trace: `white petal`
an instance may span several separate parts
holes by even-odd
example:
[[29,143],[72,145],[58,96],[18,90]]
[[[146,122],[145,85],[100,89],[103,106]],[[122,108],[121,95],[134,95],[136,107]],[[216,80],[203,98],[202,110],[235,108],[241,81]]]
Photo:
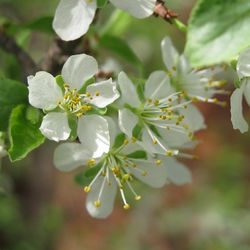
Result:
[[77,167],[85,165],[88,160],[89,160],[91,156],[89,152],[85,150],[81,144],[77,143],[65,143],[60,145],[55,149],[54,156],[54,164],[55,166],[58,170],[67,172],[76,169]]
[[179,54],[173,45],[172,42],[169,37],[165,37],[161,43],[162,52],[163,58],[164,63],[168,70],[172,72],[174,67],[178,66],[177,65],[177,63],[179,56]]
[[246,80],[246,82],[244,88],[244,95],[247,102],[250,107],[250,80]]
[[[158,165],[153,162],[146,161],[142,161],[134,160],[137,166],[136,168],[131,168],[130,170],[135,177],[137,178],[141,181],[147,184],[152,187],[158,188],[164,186],[167,182],[167,172],[166,168],[162,165]],[[146,174],[145,176],[143,173],[144,171]]]
[[53,22],[53,27],[56,32],[63,40],[67,41],[74,40],[79,38],[87,32],[89,28],[89,26],[92,22],[95,14],[96,8],[96,1],[80,0],[61,0],[56,10],[55,16]]
[[192,132],[198,131],[202,129],[205,129],[206,127],[203,115],[202,114],[196,106],[192,104],[188,104],[186,109],[182,110],[180,110],[180,114],[181,112],[185,117],[183,121],[183,123],[187,124],[189,128]]
[[71,131],[71,130],[68,124],[68,120],[67,115],[66,113],[52,112],[44,116],[40,129],[41,133],[46,137],[51,140],[57,141],[57,142],[61,140],[66,140],[69,138]]
[[111,117],[105,116],[106,121],[107,119],[109,130],[110,142],[110,146],[112,147],[114,143],[116,136],[120,133],[122,132],[119,130],[117,117]]
[[29,87],[28,85],[29,93],[29,101],[31,105],[37,108],[49,110],[53,109],[57,107],[58,103],[63,97],[62,92],[60,88],[57,84],[55,78],[50,74],[46,72],[42,71],[38,72],[37,72],[35,76],[30,76],[28,77],[28,81]]
[[84,54],[77,54],[79,55],[74,55],[69,57],[65,63],[62,70],[62,76],[65,82],[70,85],[71,88],[75,88],[79,90],[83,85],[85,81],[92,77],[98,70],[98,65],[94,57]]
[[169,78],[165,72],[163,71],[154,71],[149,77],[145,84],[145,97],[147,98],[156,99],[160,99],[164,98],[173,93],[173,88],[171,87]]
[[239,129],[241,133],[244,133],[248,131],[248,125],[243,116],[243,109],[242,105],[243,91],[242,87],[237,89],[236,89],[231,96],[231,100],[230,98],[231,104],[231,119],[233,126],[234,129]]
[[134,85],[128,77],[124,72],[121,72],[118,76],[118,84],[120,88],[121,92],[121,97],[124,102],[134,107],[138,107],[140,104],[141,103],[137,94],[137,93],[136,89]]
[[81,117],[79,120],[77,133],[82,145],[88,150],[92,153],[92,158],[97,158],[101,156],[105,153],[109,152],[110,144],[109,127],[108,123],[106,119],[100,116],[96,115],[86,115],[88,116]]
[[238,60],[237,65],[237,69],[238,75],[240,79],[244,77],[250,77],[250,49],[245,50],[247,51],[242,52]]
[[183,133],[178,132],[170,129],[170,130],[159,128],[161,129],[158,129],[159,132],[164,139],[166,145],[171,148],[178,148],[187,143],[190,142],[190,137],[189,139],[188,133],[187,131],[183,131]]
[[190,171],[186,168],[187,167],[173,158],[167,157],[161,157],[162,163],[166,169],[167,173],[167,178],[173,183],[177,185],[182,185],[187,184],[192,182],[192,177]]
[[[110,80],[100,82],[98,83],[92,84],[87,87],[87,92],[89,92],[92,96],[93,99],[88,101],[92,104],[100,108],[103,108],[112,103],[117,99],[118,99],[120,95],[116,87],[116,83],[111,81],[113,80],[112,79],[108,79]],[[98,96],[96,95],[98,92]]]
[[[110,179],[109,177],[110,184],[108,184],[108,181],[102,176],[98,177],[98,178],[94,183],[91,188],[91,190],[87,196],[86,205],[87,210],[92,217],[103,219],[109,216],[113,210],[116,192],[117,192],[117,185],[114,178],[112,173],[111,172],[109,173]],[[100,202],[100,207],[95,207],[95,202],[99,200]],[[99,199],[100,190],[101,190],[102,189],[102,191]],[[103,184],[103,190],[102,188]]]
[[153,14],[154,9],[156,2],[156,0],[110,0],[111,3],[116,7],[121,9],[127,12],[137,18],[144,18],[149,16]]
[[122,132],[126,134],[127,136],[131,138],[132,137],[132,133],[134,128],[138,122],[138,117],[128,109],[124,108],[124,109],[119,110],[119,126]]
[[[142,147],[146,149],[145,150],[152,154],[158,153],[156,154],[164,154],[164,155],[166,154],[166,150],[164,150],[161,146],[160,148],[159,144],[154,144],[152,139],[149,134],[147,130],[143,129],[142,134],[142,141],[141,143],[139,142]],[[167,145],[163,145],[164,147]],[[164,144],[163,142],[162,144]]]

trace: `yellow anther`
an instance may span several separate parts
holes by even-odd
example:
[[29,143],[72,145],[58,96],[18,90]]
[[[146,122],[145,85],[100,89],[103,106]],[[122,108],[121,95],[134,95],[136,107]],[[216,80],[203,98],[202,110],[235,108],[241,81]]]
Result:
[[138,196],[135,196],[135,200],[137,201],[141,200],[141,196],[140,195],[136,195]]
[[88,166],[92,166],[96,164],[96,160],[95,159],[92,159],[88,160],[87,164]]
[[148,99],[148,101],[147,99],[148,103],[152,103],[152,99]]
[[92,95],[88,92],[86,92],[86,96],[89,97]]
[[171,102],[174,100],[171,98],[169,98],[168,101]]
[[148,172],[147,174],[147,171],[143,171],[141,175],[143,176],[147,176]]
[[158,143],[156,139],[154,139],[153,142],[153,144],[157,145],[156,144]]
[[154,104],[155,106],[159,105],[159,100],[157,99],[154,100]]
[[130,205],[126,203],[127,204],[124,204],[123,208],[126,210],[130,209]]
[[104,171],[103,170],[101,174],[104,178],[106,176],[106,172]]
[[125,145],[129,144],[129,140],[127,139],[125,139],[123,143]]
[[156,166],[157,165],[159,165],[163,162],[162,161],[158,159],[158,160],[155,161]]
[[64,88],[69,88],[69,85],[68,84],[64,84]]
[[98,208],[101,206],[101,202],[102,201],[98,200],[94,202],[95,207]]
[[136,168],[137,166],[137,164],[133,162],[132,165],[133,168]]
[[127,181],[130,180],[130,176],[131,178],[130,174],[124,174],[122,178]]
[[96,96],[100,96],[100,92],[96,92],[95,94]]
[[90,186],[85,186],[84,188],[84,192],[89,193],[91,190]]
[[198,102],[199,101],[197,97],[192,97],[192,101],[194,102]]
[[134,137],[132,137],[131,140],[132,143],[136,143],[137,141],[138,140]]
[[167,156],[173,156],[173,151],[171,150],[167,150],[166,153]]

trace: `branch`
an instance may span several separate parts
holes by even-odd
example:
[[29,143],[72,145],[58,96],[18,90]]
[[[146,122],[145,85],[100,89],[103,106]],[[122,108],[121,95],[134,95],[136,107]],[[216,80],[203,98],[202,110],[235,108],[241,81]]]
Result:
[[176,19],[178,16],[178,14],[173,11],[169,9],[164,5],[164,1],[160,0],[157,0],[157,2],[155,6],[154,13],[155,16],[158,17],[159,17],[172,24],[175,18]]
[[37,70],[37,66],[31,57],[16,43],[15,39],[11,37],[5,32],[4,27],[0,27],[0,47],[5,51],[14,55],[17,59],[17,60],[20,64],[23,70],[23,74],[25,78],[29,75],[34,74]]

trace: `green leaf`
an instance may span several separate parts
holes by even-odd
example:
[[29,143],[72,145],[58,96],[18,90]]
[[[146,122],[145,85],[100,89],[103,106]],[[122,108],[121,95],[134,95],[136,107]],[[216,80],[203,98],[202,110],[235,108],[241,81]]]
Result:
[[99,162],[96,166],[92,167],[91,167],[85,171],[75,176],[75,180],[77,184],[78,183],[81,186],[88,186],[93,179],[95,177],[102,166],[103,162]]
[[110,35],[105,35],[100,38],[99,45],[100,46],[104,48],[108,49],[117,55],[121,58],[127,61],[132,64],[137,66],[141,68],[142,66],[142,64],[140,60],[137,56],[125,41],[120,38]]
[[147,153],[145,151],[141,150],[137,151],[136,151],[127,155],[128,158],[139,159],[147,159]]
[[187,43],[185,51],[193,66],[204,66],[216,64],[216,63],[229,62],[235,58],[241,51],[250,45],[250,34],[249,30],[250,24],[250,1],[244,0],[199,0],[192,13],[189,23],[188,30]]
[[108,0],[97,0],[97,6],[98,8],[102,8],[105,7],[106,3],[107,5]]
[[45,17],[41,17],[32,22],[25,25],[24,28],[31,29],[29,30],[35,31],[47,33],[52,34],[54,34],[54,32],[52,28],[53,17],[49,16]]
[[29,107],[26,105],[19,105],[14,108],[11,114],[10,119],[9,129],[10,145],[9,151],[8,151],[11,161],[15,161],[20,160],[27,156],[28,153],[42,144],[45,140],[44,136],[41,133],[39,129],[40,125],[40,122],[34,124],[34,120],[27,119],[28,114]]
[[115,10],[105,25],[101,26],[100,31],[99,29],[99,34],[103,35],[106,34],[112,35],[117,37],[120,36],[126,32],[129,28],[133,20],[132,16],[131,16],[126,12],[119,10]]
[[8,126],[9,119],[12,109],[19,104],[26,103],[28,102],[28,91],[27,87],[23,84],[17,81],[12,80],[0,77],[0,130],[2,131],[6,131]]
[[139,140],[141,140],[142,134],[143,125],[139,122],[134,128],[132,132],[133,137]]
[[113,147],[115,149],[116,149],[123,145],[125,138],[126,140],[126,135],[122,133],[121,133],[117,135],[115,139],[115,141]]

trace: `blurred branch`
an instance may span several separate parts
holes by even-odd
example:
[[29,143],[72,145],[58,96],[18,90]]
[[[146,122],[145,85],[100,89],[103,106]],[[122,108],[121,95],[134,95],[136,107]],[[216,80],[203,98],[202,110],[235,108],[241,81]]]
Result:
[[9,53],[14,55],[17,59],[21,66],[23,70],[23,74],[26,76],[27,76],[36,72],[37,68],[37,66],[33,60],[28,54],[28,53],[21,48],[17,43],[14,38],[10,37],[5,31],[4,27],[1,27],[0,25],[0,47],[5,51]]
[[159,17],[172,24],[174,19],[176,19],[178,16],[179,15],[175,12],[169,9],[165,6],[164,1],[160,0],[157,0],[157,2],[155,6],[154,13],[155,16],[158,17]]
[[68,42],[63,41],[58,38],[56,38],[44,58],[41,64],[41,69],[55,75],[56,74],[60,71],[63,65],[69,56],[76,54],[83,53],[90,54],[90,48],[89,41],[86,39],[80,39]]

